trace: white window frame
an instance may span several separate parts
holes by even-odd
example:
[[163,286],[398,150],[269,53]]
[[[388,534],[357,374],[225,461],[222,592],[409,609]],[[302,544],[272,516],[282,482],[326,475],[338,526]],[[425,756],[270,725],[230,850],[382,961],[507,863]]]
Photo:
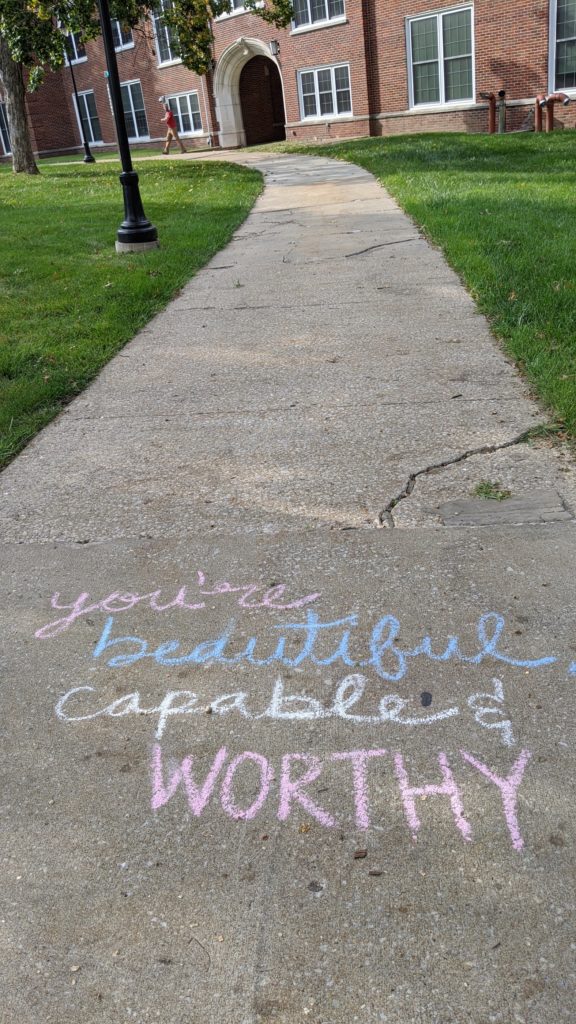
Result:
[[548,92],[562,91],[571,97],[576,97],[576,86],[570,87],[556,86],[556,54],[557,40],[556,35],[557,13],[557,0],[550,0],[549,11],[549,71]]
[[[132,28],[130,32],[131,37],[129,42],[125,43],[120,42],[120,46],[115,44],[115,51],[119,52],[133,48],[135,44],[134,41]],[[118,37],[121,41],[122,33],[120,20],[112,18],[111,21],[113,35],[115,39],[115,28],[118,34]]]
[[[350,72],[350,64],[346,62],[339,62],[335,64],[327,64],[299,69],[297,73],[298,81],[298,90],[301,122],[332,121],[352,118],[353,114],[352,86]],[[330,69],[331,73],[332,94],[334,107],[333,113],[320,114],[320,105],[317,72]],[[350,111],[337,112],[337,98],[334,71],[344,66],[348,72],[348,85],[351,107]],[[302,83],[302,75],[310,73],[314,74],[317,113],[305,115]]]
[[[204,125],[203,125],[199,94],[197,90],[190,90],[188,91],[165,96],[165,103],[169,104],[171,100],[179,100],[186,97],[188,104],[188,110],[192,126],[193,124],[193,119],[189,101],[189,96],[196,95],[198,102],[198,112],[202,126],[198,129],[193,128],[189,131],[178,131],[179,136],[186,138],[204,135]],[[178,121],[179,116],[175,115]]]
[[[162,67],[171,66],[182,62],[180,57],[170,57],[166,60],[162,60],[160,54],[160,49],[157,22],[162,20],[165,10],[171,6],[169,0],[156,0],[157,6],[163,13],[157,13],[157,10],[152,9],[150,15],[152,23],[158,61],[157,66]],[[168,40],[168,49],[172,54],[172,43]],[[167,26],[162,26],[163,29],[168,32]]]
[[[96,145],[103,142],[100,119],[96,105],[94,90],[85,90],[78,92],[78,98],[90,95],[94,96],[94,101],[96,109],[96,113],[100,127],[100,138],[97,139],[93,137],[92,123],[90,117],[87,118],[90,129],[90,138],[87,138],[88,143]],[[75,98],[73,95],[73,104],[75,111],[81,140],[83,137],[81,115]]]
[[[291,34],[297,34],[312,31],[316,29],[339,24],[346,23],[347,20],[345,0],[344,1],[344,10],[341,14],[335,15],[332,19],[329,15],[326,18],[315,21],[310,20],[297,26],[294,19],[291,24]],[[307,0],[309,14],[311,15],[310,4],[312,0]],[[324,0],[326,11],[328,11],[328,0]]]
[[[69,49],[66,50],[66,54],[69,64],[74,65],[87,61],[88,58],[86,53],[82,56],[78,57],[78,52],[76,38],[80,33],[75,33],[70,32],[66,33],[68,44],[70,43],[75,55],[73,59],[70,56]],[[85,50],[85,45],[83,42],[82,45]]]
[[[129,87],[138,83],[141,89],[147,126],[148,126],[148,135],[142,135],[128,136],[130,142],[146,141],[150,140],[148,116],[145,106],[144,96],[140,79],[136,79],[134,80],[124,81],[120,82],[121,89],[123,86]],[[134,108],[131,90],[129,89],[132,117],[136,128],[137,126],[137,121]]]
[[[238,15],[249,13],[243,4],[241,4],[236,7],[234,5],[233,8],[230,12],[226,12],[218,16],[215,20],[218,21],[222,21],[226,19],[232,18]],[[233,0],[230,1],[233,3]]]
[[[0,110],[3,119],[5,130],[10,142],[10,133],[6,111],[6,105],[4,100],[0,100]],[[12,153],[12,148],[6,149],[3,136],[0,132],[0,145],[2,149],[2,154],[9,157]]]
[[[459,5],[419,14],[405,19],[409,103],[409,108],[414,110],[466,107],[475,102],[476,91],[475,74],[475,39],[474,8],[473,4],[468,3],[463,5]],[[471,19],[471,48],[472,85],[470,97],[453,100],[445,100],[444,61],[443,34],[441,28],[443,16],[470,11]],[[440,100],[433,102],[415,103],[414,92],[411,26],[414,22],[428,19],[432,17],[436,17],[437,29]]]

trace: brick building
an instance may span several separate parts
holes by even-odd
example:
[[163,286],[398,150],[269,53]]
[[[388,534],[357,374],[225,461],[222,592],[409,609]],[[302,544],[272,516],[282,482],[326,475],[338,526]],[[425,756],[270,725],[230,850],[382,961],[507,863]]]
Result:
[[[282,139],[315,140],[437,130],[486,131],[487,104],[480,94],[506,90],[507,130],[532,127],[535,96],[561,90],[576,100],[576,0],[479,0],[451,5],[433,0],[294,0],[295,16],[291,28],[279,31],[242,7],[242,0],[233,0],[234,11],[214,22],[214,71],[200,79],[176,59],[161,9],[170,0],[158,0],[157,13],[132,32],[124,32],[117,22],[113,24],[128,133],[133,142],[158,144],[163,135],[161,95],[170,103],[187,145],[241,146]],[[115,139],[101,40],[82,45],[77,37],[71,40],[72,67],[79,95],[78,107],[73,97],[70,68],[49,75],[39,92],[29,97],[29,111],[35,147],[42,154],[81,149],[80,118],[91,144],[113,146]],[[555,122],[559,126],[576,126],[576,103],[572,106],[555,105]],[[4,107],[0,101],[0,155],[10,150]]]

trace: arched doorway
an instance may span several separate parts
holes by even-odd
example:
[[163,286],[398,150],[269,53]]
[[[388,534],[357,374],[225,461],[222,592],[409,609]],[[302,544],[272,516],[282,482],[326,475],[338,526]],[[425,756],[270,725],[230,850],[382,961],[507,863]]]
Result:
[[267,57],[257,55],[248,60],[241,71],[239,85],[240,104],[244,126],[246,145],[256,145],[276,141],[281,141],[286,139],[284,105],[280,75],[277,66]]
[[271,141],[285,137],[285,107],[280,69],[276,60],[271,56],[269,47],[258,39],[241,37],[225,50],[218,61],[214,75],[214,94],[219,125],[219,141],[222,148],[243,146],[257,142]]

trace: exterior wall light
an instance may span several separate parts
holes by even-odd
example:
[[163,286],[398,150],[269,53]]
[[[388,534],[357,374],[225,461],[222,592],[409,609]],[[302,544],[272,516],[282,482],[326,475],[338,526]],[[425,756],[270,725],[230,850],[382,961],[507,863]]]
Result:
[[270,52],[273,57],[278,57],[280,50],[280,43],[276,40],[271,40],[269,44]]

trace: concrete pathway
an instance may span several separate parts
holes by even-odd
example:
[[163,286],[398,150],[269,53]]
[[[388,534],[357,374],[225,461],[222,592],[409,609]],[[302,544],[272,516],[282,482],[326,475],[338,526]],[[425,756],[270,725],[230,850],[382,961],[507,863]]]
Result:
[[[366,172],[325,158],[234,154],[265,171],[267,189],[234,239],[2,475],[3,765],[2,1020],[10,1024],[120,1022],[179,1024],[348,1024],[386,1021],[390,1024],[557,1024],[573,1014],[574,683],[576,652],[572,616],[576,473],[565,451],[525,439],[544,419],[451,270]],[[470,496],[482,479],[511,490],[510,501],[486,502]]]

